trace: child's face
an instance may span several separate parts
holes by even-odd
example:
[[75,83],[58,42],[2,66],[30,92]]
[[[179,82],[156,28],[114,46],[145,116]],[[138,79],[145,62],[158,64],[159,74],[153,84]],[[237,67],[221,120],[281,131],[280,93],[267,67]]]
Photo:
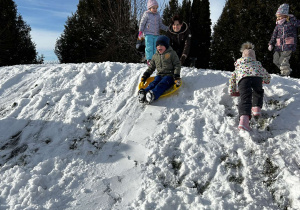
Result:
[[150,8],[150,11],[153,13],[157,13],[158,6],[154,6]]
[[278,21],[279,20],[280,20],[284,18],[288,18],[287,17],[286,15],[276,15]]
[[160,54],[164,53],[166,51],[166,47],[163,45],[158,45],[156,48]]

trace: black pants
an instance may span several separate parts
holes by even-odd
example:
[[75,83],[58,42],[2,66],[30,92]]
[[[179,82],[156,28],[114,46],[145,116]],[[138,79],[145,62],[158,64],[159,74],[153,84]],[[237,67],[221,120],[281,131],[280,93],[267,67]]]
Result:
[[238,108],[239,110],[239,114],[240,116],[245,115],[250,115],[251,117],[251,108],[257,106],[261,108],[262,108],[264,91],[262,87],[262,78],[260,77],[245,77],[239,81],[238,87],[240,95],[240,99]]

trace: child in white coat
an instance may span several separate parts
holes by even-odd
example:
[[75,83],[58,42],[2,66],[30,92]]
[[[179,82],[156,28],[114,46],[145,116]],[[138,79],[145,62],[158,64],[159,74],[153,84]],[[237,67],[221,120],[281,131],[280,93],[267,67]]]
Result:
[[241,47],[242,57],[238,59],[235,63],[235,69],[229,81],[229,89],[231,96],[240,96],[240,99],[238,107],[239,112],[240,120],[238,128],[243,130],[250,131],[249,121],[251,118],[251,111],[254,116],[260,116],[263,103],[263,99],[264,91],[261,84],[269,84],[271,78],[267,71],[263,68],[260,62],[256,60],[256,57],[253,44],[249,42],[245,42]]

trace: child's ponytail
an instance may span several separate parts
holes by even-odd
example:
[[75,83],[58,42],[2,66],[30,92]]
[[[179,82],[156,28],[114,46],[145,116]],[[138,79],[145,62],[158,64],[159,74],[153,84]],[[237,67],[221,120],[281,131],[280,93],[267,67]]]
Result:
[[252,49],[253,50],[254,49],[254,45],[252,43],[248,42],[247,42],[243,44],[242,45],[240,51],[241,52],[242,52],[243,54],[244,50],[248,49]]

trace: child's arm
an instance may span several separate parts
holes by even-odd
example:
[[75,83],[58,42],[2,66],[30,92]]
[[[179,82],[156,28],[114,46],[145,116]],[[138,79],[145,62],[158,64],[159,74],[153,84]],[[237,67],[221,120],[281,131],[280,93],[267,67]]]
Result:
[[144,31],[146,25],[147,19],[148,21],[148,17],[147,12],[144,12],[144,13],[141,20],[139,27],[139,31],[142,32]]
[[229,92],[231,96],[239,96],[239,93],[237,89],[236,80],[236,74],[237,73],[233,72],[230,79],[229,80]]
[[294,23],[295,27],[300,27],[300,20],[299,20],[295,18],[295,19]]
[[156,67],[155,61],[154,60],[156,59],[153,59],[153,56],[150,62],[150,66],[149,64],[148,68],[144,74],[147,72],[149,75],[149,76],[155,71]]
[[160,16],[159,24],[159,28],[165,31],[168,31],[168,27],[163,24],[162,22],[162,18]]
[[270,39],[269,44],[270,45],[274,46],[276,42],[276,38],[277,36],[278,30],[277,26],[276,26],[271,37],[271,41]]
[[263,83],[265,84],[269,84],[271,79],[271,78],[270,74],[266,71],[267,70],[263,68]]
[[181,66],[181,64],[179,59],[175,51],[171,55],[172,62],[174,66],[174,75],[179,75],[180,78]]

